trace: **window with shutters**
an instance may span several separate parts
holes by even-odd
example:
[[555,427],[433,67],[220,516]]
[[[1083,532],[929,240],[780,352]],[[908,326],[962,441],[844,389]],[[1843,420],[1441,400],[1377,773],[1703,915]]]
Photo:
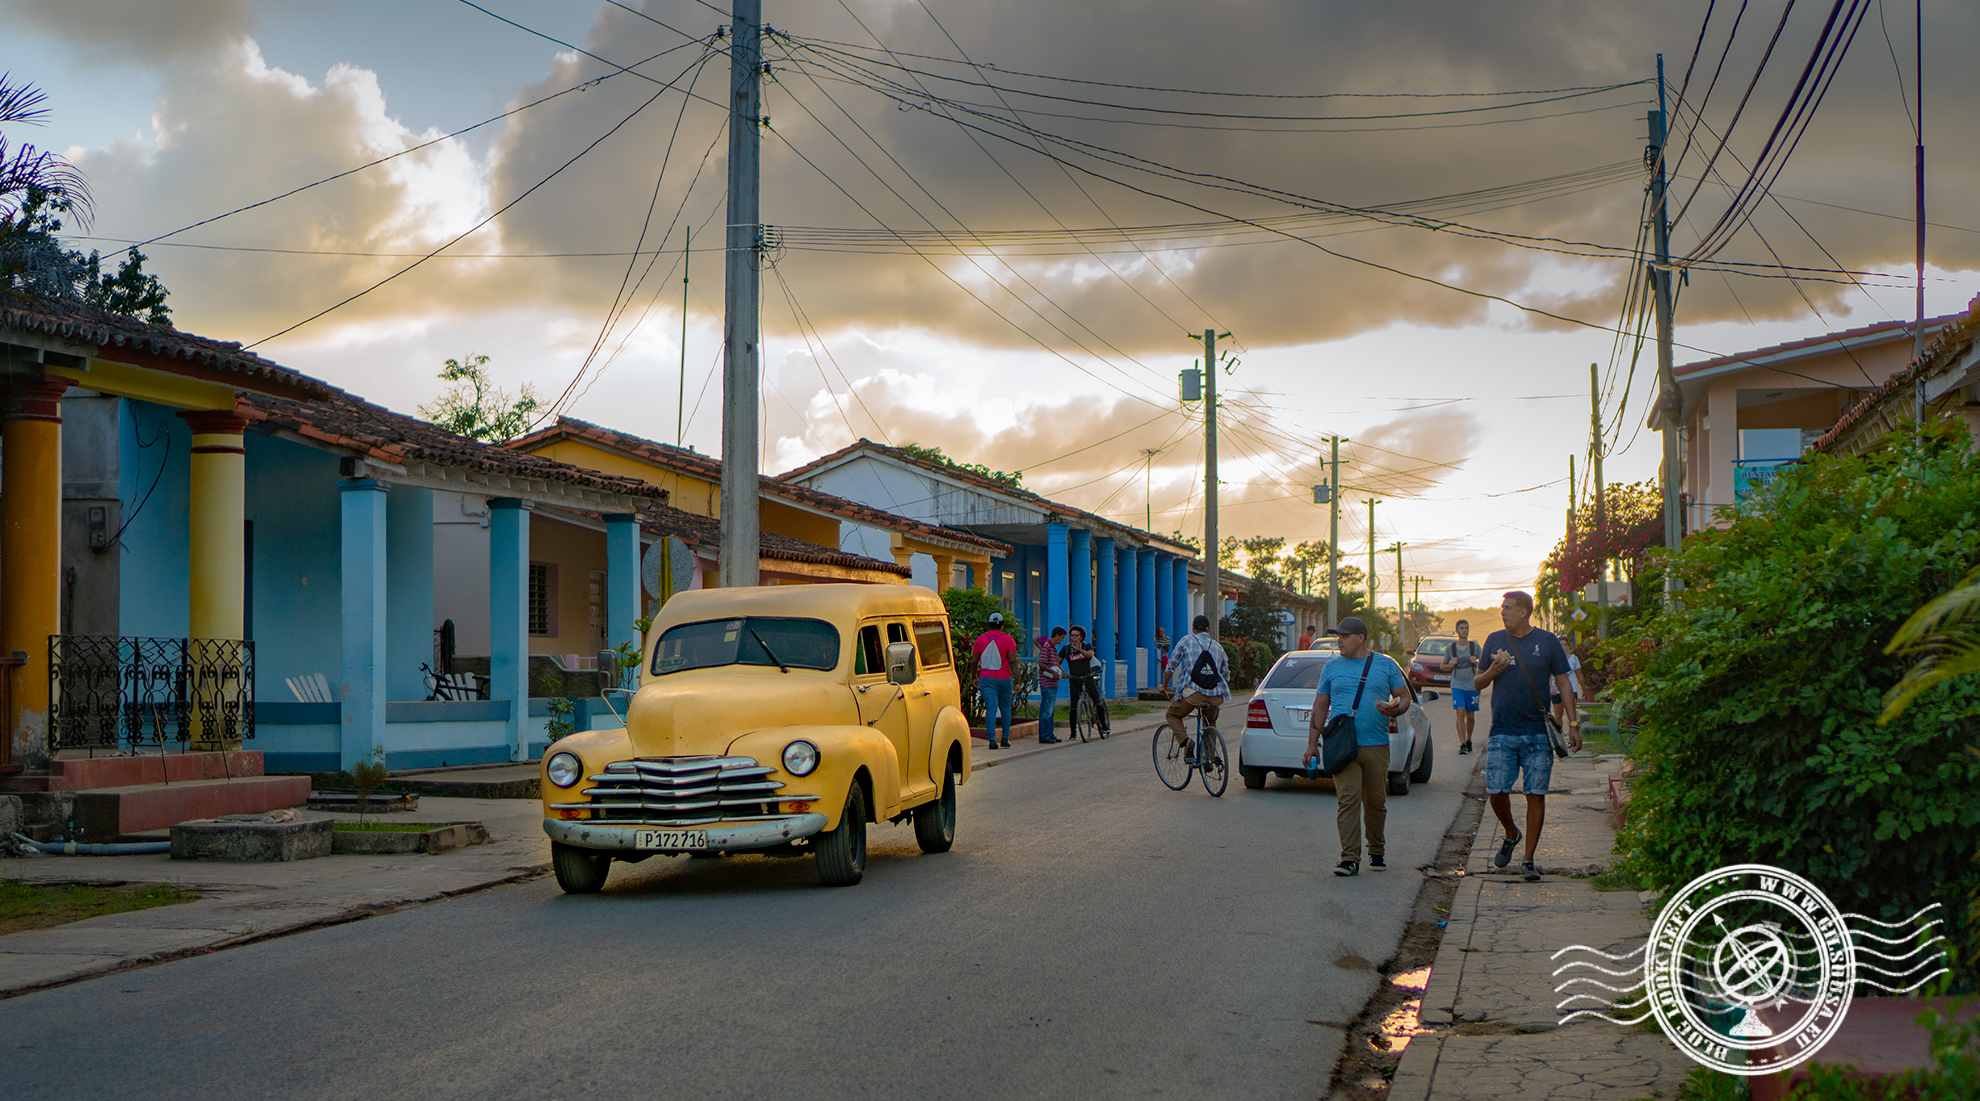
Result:
[[527,610],[528,633],[535,636],[557,637],[557,567],[556,563],[530,562],[528,573]]

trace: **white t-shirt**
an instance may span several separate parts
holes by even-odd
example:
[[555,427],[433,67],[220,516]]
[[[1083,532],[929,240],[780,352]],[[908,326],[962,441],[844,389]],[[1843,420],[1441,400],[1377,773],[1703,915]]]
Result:
[[1568,657],[1569,670],[1568,675],[1571,690],[1578,700],[1580,692],[1576,671],[1581,667],[1578,657],[1569,652]]

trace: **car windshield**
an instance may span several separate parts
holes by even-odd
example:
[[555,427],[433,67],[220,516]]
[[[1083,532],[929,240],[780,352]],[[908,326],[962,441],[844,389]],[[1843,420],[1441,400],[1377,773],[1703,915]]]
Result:
[[1337,657],[1337,653],[1327,652],[1319,653],[1295,652],[1284,657],[1269,673],[1260,689],[1302,689],[1317,690],[1322,667],[1329,661]]
[[1417,652],[1419,657],[1443,658],[1449,655],[1453,639],[1426,639],[1420,645]]
[[820,619],[745,617],[677,625],[665,631],[656,646],[651,671],[656,675],[728,665],[745,665],[832,670],[838,663],[840,646],[838,630]]

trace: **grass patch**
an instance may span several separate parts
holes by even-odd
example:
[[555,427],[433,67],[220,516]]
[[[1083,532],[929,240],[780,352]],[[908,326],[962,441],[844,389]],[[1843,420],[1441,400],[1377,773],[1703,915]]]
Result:
[[1611,867],[1604,870],[1590,881],[1596,891],[1625,891],[1638,892],[1648,889],[1637,874],[1625,868]]
[[456,823],[427,823],[366,820],[367,821],[338,821],[333,824],[333,832],[424,832],[449,826]]
[[78,884],[42,884],[13,879],[0,879],[0,935],[55,926],[95,917],[193,901],[201,896],[196,892],[161,884],[129,884],[114,886]]

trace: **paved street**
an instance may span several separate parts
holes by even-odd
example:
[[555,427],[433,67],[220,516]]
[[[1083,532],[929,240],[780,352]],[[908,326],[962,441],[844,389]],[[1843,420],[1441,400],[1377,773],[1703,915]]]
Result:
[[1394,951],[1422,877],[1461,801],[1447,703],[1432,703],[1440,752],[1436,780],[1390,802],[1389,871],[1336,880],[1332,790],[1274,780],[1264,792],[1170,793],[1152,775],[1146,726],[1105,743],[1065,748],[981,771],[962,791],[957,849],[943,856],[920,856],[907,826],[878,828],[864,884],[845,890],[819,888],[810,861],[658,859],[617,867],[603,896],[564,897],[547,878],[347,924],[0,1001],[7,1064],[42,1097],[675,1096],[1209,1097],[1310,1098],[1322,1095],[1350,1022],[1379,979],[1349,956],[1378,965]]

